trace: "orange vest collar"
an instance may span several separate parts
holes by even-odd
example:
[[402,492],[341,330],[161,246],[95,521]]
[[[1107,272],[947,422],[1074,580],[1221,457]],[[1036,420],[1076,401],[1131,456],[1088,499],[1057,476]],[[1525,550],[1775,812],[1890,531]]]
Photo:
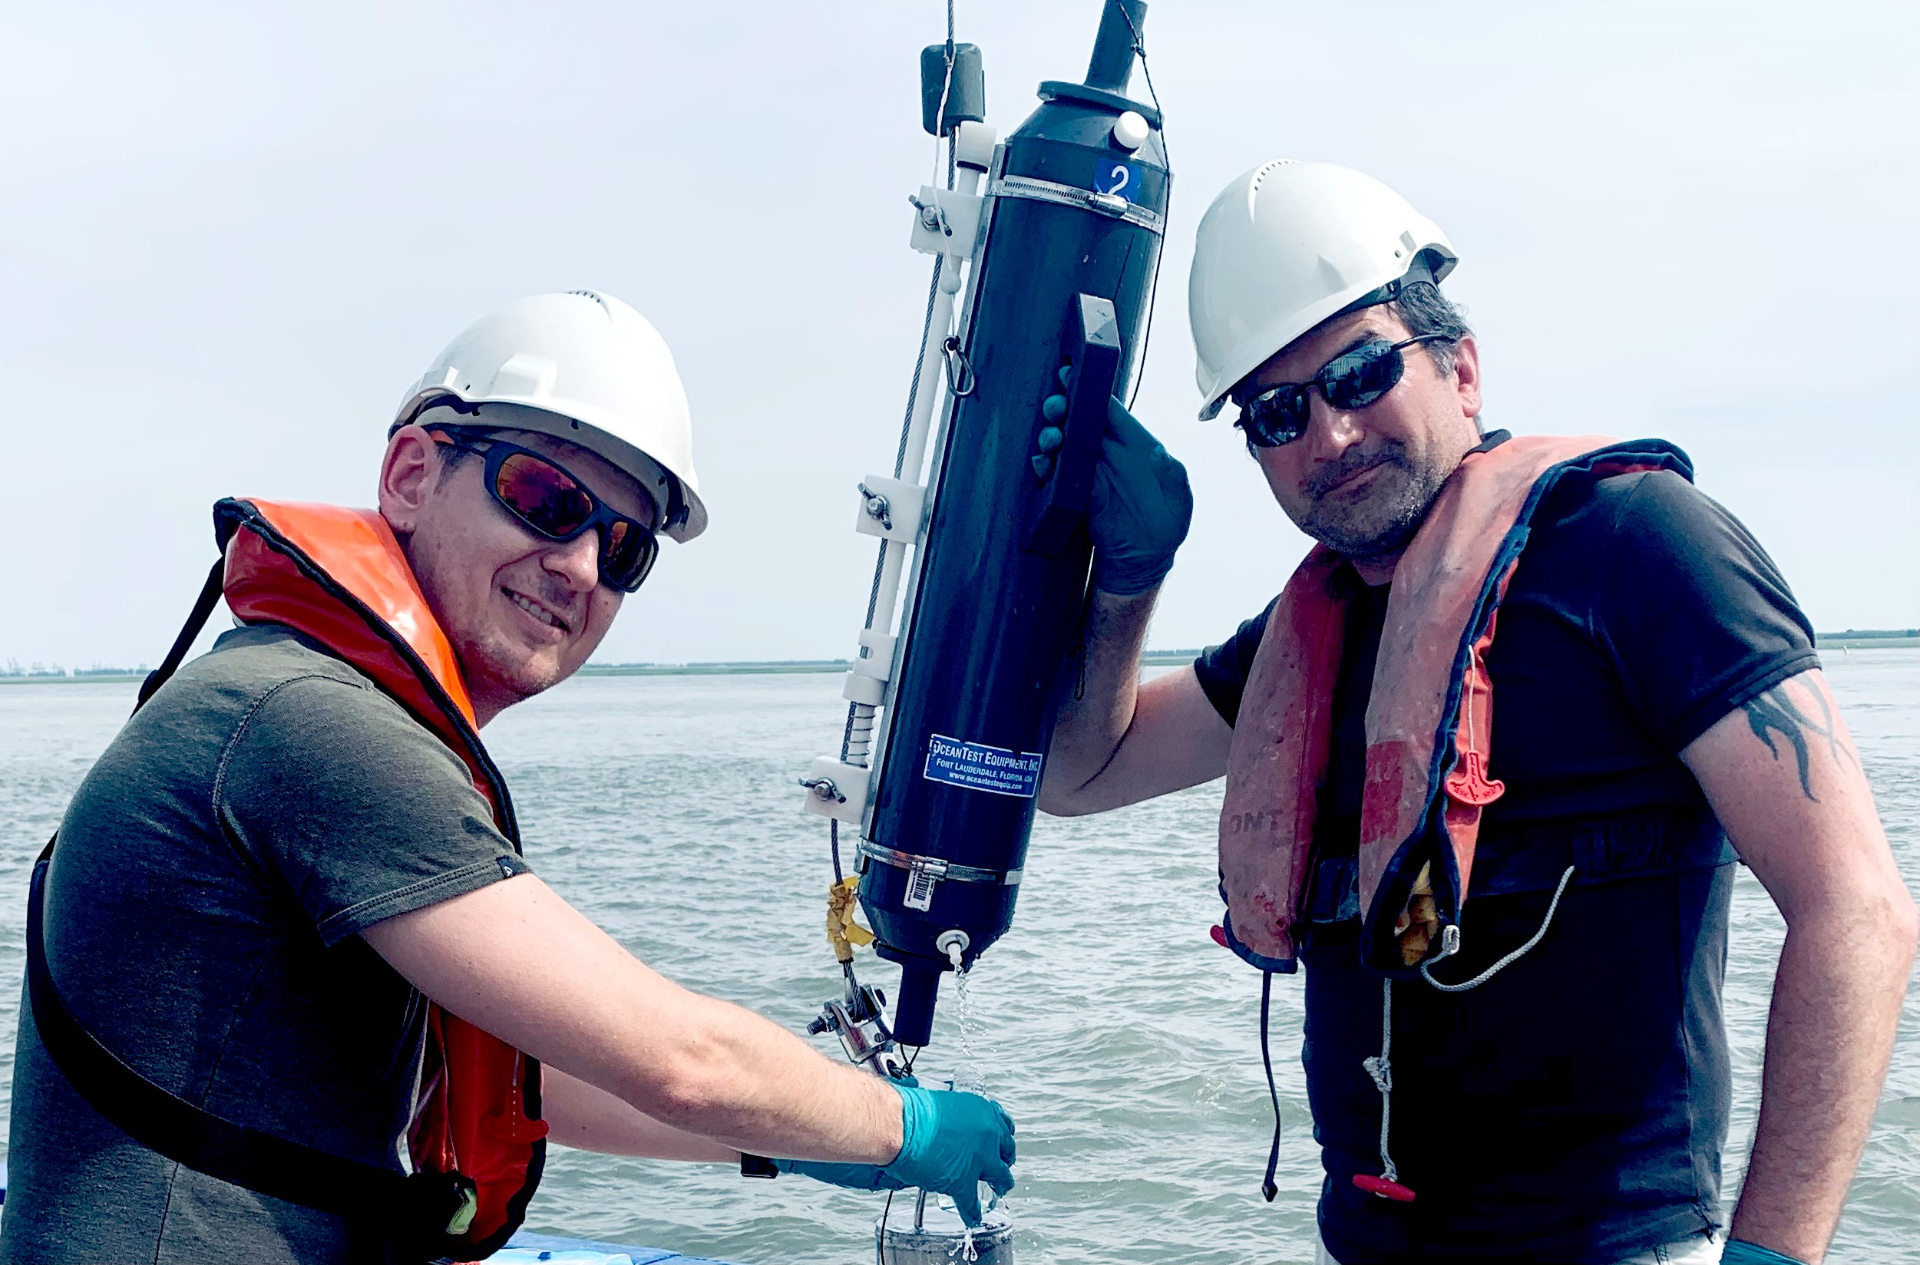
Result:
[[[394,533],[378,511],[318,504],[240,500],[223,502],[234,528],[225,540],[226,572],[224,595],[233,614],[244,622],[276,622],[309,632],[340,656],[399,694],[416,693],[392,679],[394,642],[380,630],[393,633],[411,654],[413,672],[427,675],[470,728],[475,719],[453,649],[429,608]],[[335,593],[322,600],[311,584],[294,583],[295,578],[317,579],[309,569],[315,568],[363,610],[355,611]],[[266,525],[272,532],[236,530],[243,525]],[[413,711],[415,699],[403,697]]]

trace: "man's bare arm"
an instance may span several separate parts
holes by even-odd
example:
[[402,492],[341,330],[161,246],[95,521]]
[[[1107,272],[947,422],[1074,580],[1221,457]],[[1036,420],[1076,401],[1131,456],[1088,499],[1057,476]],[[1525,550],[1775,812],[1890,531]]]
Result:
[[1191,666],[1141,684],[1140,661],[1157,590],[1134,597],[1118,597],[1096,590],[1088,607],[1084,669],[1067,683],[1040,796],[1040,809],[1054,815],[1075,815],[1103,811],[1205,782],[1224,773],[1231,730],[1205,695]]
[[1884,1080],[1916,942],[1916,912],[1891,856],[1858,758],[1822,674],[1817,669],[1794,677],[1720,720],[1682,753],[1739,852],[1775,900],[1788,926],[1769,1017],[1761,1107],[1747,1176],[1730,1234],[1809,1262],[1821,1260],[1838,1219]]
[[542,1117],[550,1126],[550,1141],[573,1148],[643,1158],[736,1163],[740,1152],[703,1136],[676,1129],[638,1111],[626,1101],[550,1066],[542,1066]]
[[521,875],[367,928],[363,938],[427,997],[555,1069],[611,1093],[648,1118],[729,1149],[783,1157],[877,1164],[892,1163],[902,1146],[900,1098],[878,1079],[824,1058],[795,1036],[746,1010],[684,989],[647,968],[533,875]]

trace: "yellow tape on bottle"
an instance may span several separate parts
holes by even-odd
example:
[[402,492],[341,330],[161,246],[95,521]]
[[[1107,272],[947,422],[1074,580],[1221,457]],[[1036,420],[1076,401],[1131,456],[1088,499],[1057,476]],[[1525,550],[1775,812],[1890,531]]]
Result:
[[828,939],[834,950],[836,960],[843,964],[852,961],[854,945],[864,946],[873,943],[875,935],[856,920],[858,876],[850,876],[829,887],[826,930]]

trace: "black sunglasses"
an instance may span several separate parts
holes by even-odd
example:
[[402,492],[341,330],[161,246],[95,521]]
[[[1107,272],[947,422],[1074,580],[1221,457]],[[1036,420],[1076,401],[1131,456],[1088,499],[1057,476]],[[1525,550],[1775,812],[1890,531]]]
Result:
[[1317,387],[1329,406],[1346,412],[1370,406],[1392,390],[1404,376],[1405,362],[1400,350],[1413,345],[1447,338],[1443,334],[1427,334],[1392,343],[1375,337],[1343,352],[1326,363],[1307,383],[1279,383],[1240,403],[1240,417],[1233,423],[1244,431],[1250,447],[1278,447],[1295,441],[1306,431],[1309,418],[1309,392]]
[[465,433],[452,427],[436,426],[429,429],[437,441],[485,458],[484,484],[493,499],[522,525],[543,538],[557,542],[571,541],[590,529],[600,529],[598,576],[600,583],[624,593],[640,588],[657,558],[660,546],[654,528],[614,511],[583,482],[549,457],[503,440]]

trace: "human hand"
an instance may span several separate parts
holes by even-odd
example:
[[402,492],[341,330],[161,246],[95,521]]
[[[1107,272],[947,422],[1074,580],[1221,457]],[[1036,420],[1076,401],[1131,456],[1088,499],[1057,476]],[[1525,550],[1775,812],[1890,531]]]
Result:
[[1101,458],[1095,472],[1089,511],[1089,532],[1097,549],[1092,580],[1097,589],[1118,596],[1135,596],[1157,587],[1171,568],[1176,551],[1185,538],[1191,522],[1193,500],[1185,470],[1118,400],[1110,400]]
[[1399,939],[1399,949],[1403,965],[1411,967],[1423,962],[1440,929],[1439,913],[1431,882],[1431,862],[1422,865],[1410,894],[1408,904],[1396,920],[1394,935]]
[[898,1156],[881,1170],[885,1176],[901,1183],[949,1195],[966,1225],[978,1227],[982,1222],[977,1185],[983,1180],[1001,1197],[1015,1185],[1009,1166],[1016,1160],[1013,1122],[998,1104],[975,1094],[958,1091],[932,1091],[890,1081],[901,1098],[903,1142]]

